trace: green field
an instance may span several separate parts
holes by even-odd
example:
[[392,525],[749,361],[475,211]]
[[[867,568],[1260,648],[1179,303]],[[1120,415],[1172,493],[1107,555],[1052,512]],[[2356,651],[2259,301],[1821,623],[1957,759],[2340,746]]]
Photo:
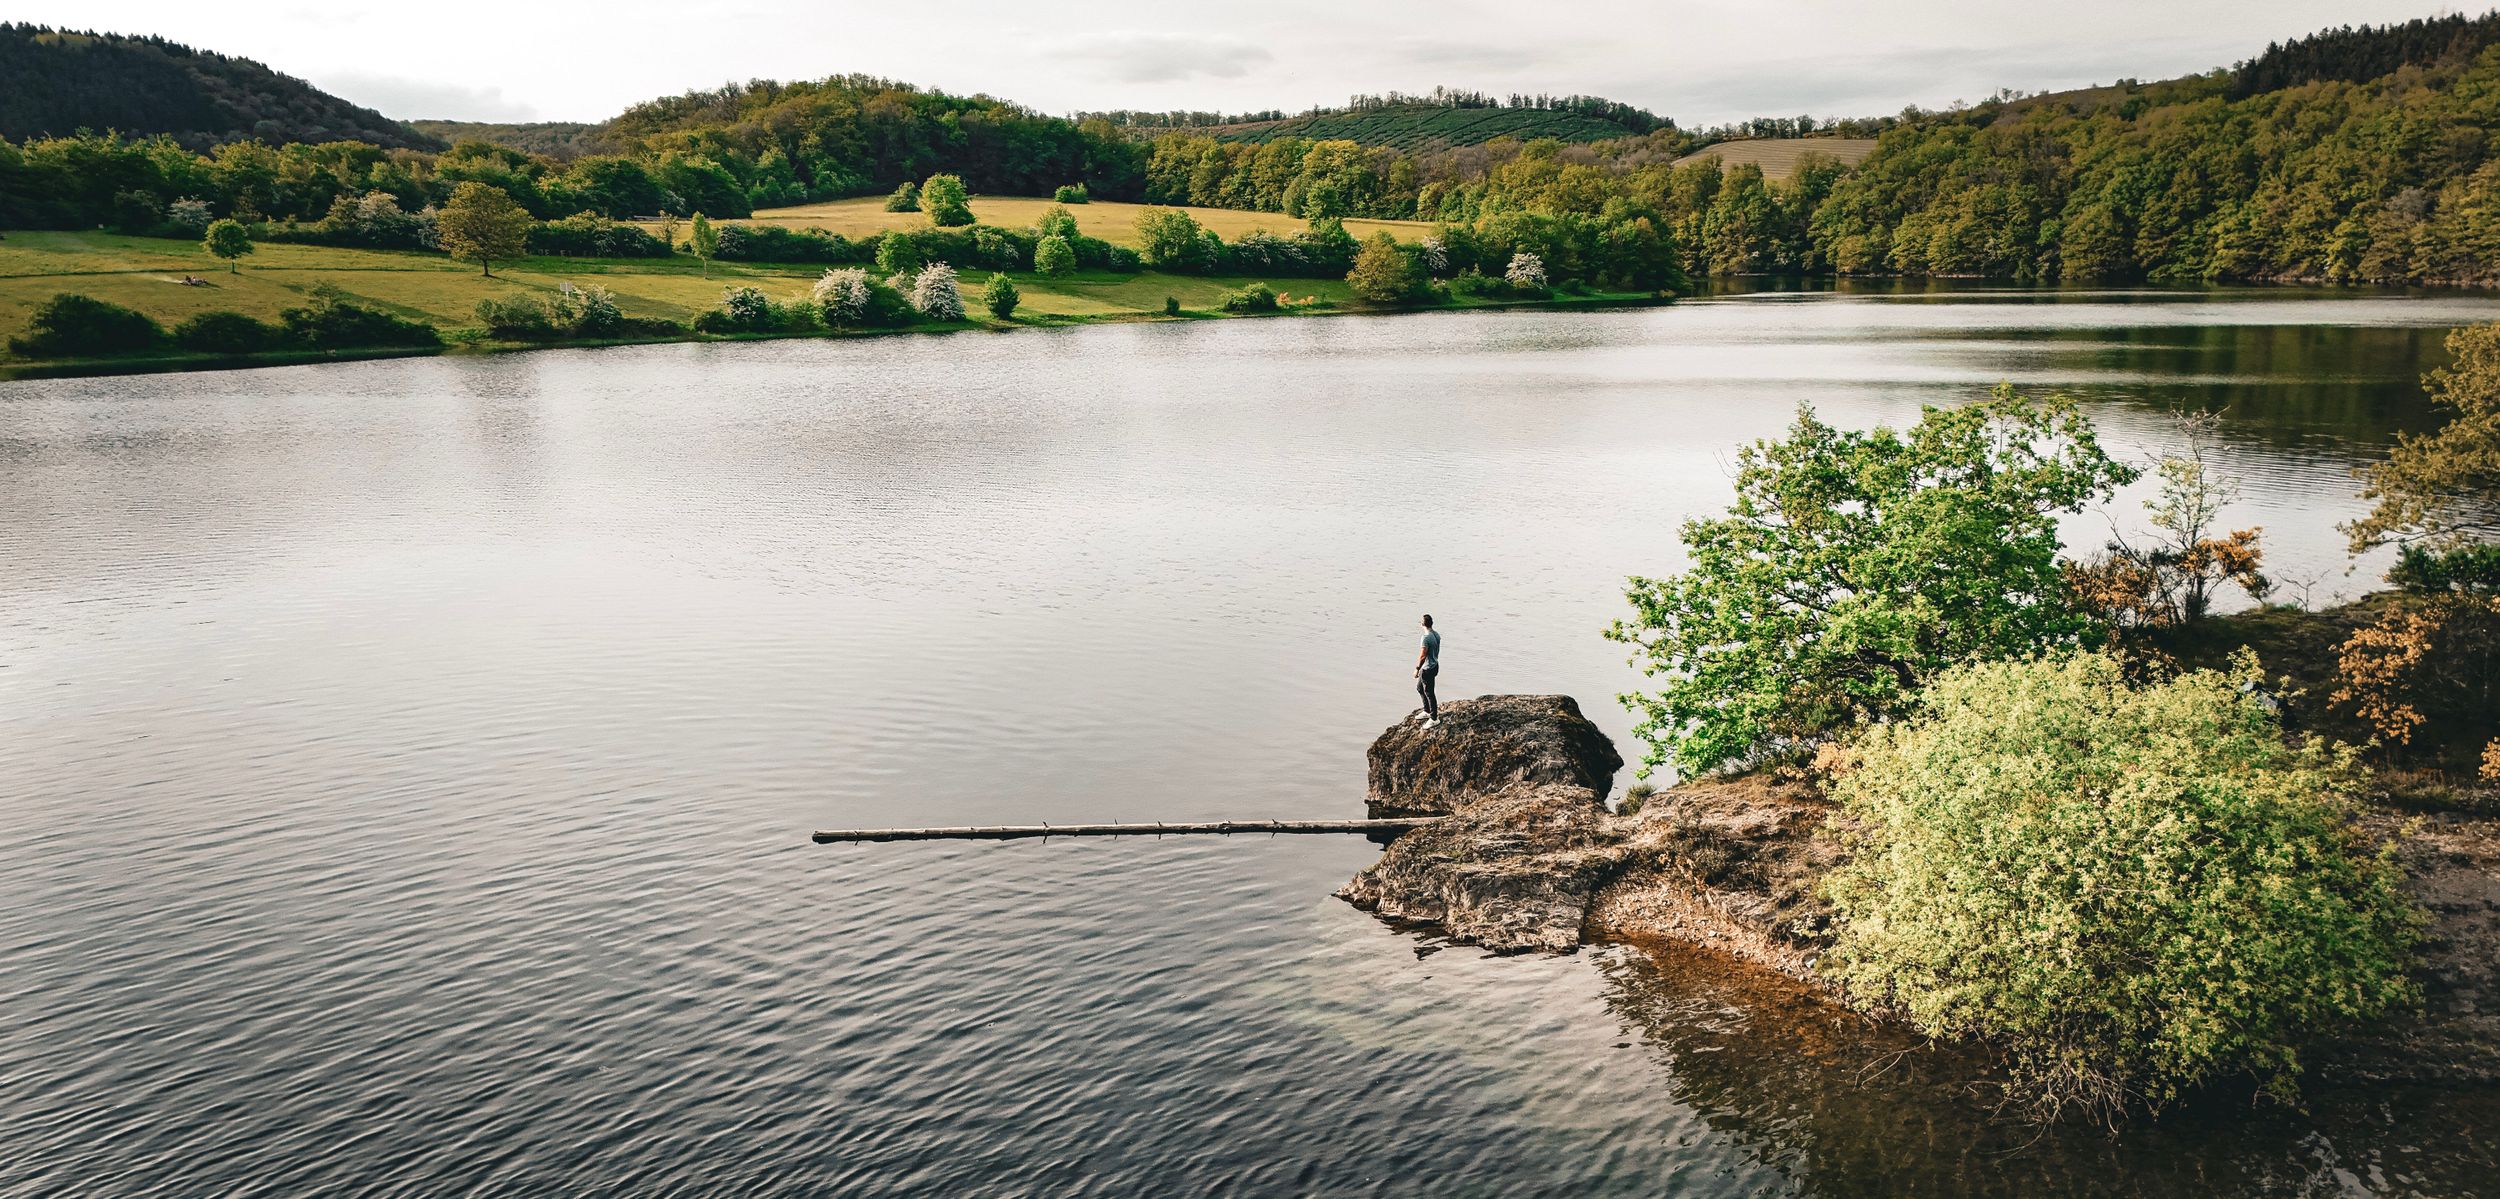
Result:
[[1223,140],[1263,143],[1289,137],[1351,140],[1369,146],[1389,146],[1411,151],[1439,145],[1460,146],[1480,144],[1500,136],[1521,139],[1552,138],[1567,142],[1593,142],[1634,136],[1625,126],[1577,113],[1523,108],[1471,108],[1424,105],[1399,105],[1365,110],[1186,130]]
[[[855,239],[892,229],[927,228],[927,216],[916,212],[886,212],[881,195],[759,211],[750,220],[795,228],[814,227]],[[1083,234],[1121,245],[1136,247],[1135,221],[1146,205],[1100,201],[1066,206]],[[1307,221],[1281,214],[1235,210],[1183,207],[1199,223],[1230,242],[1255,229],[1286,236],[1307,228]],[[1053,203],[1045,198],[972,196],[970,205],[978,223],[1008,228],[1030,228]],[[1429,233],[1431,226],[1426,222],[1348,219],[1343,224],[1358,239],[1386,230],[1401,240],[1414,241]]]
[[[714,263],[707,278],[694,260],[600,260],[535,257],[498,267],[493,278],[439,255],[264,243],[232,274],[195,243],[99,233],[13,232],[0,241],[0,337],[22,332],[32,307],[56,293],[73,292],[137,309],[170,326],[201,311],[232,310],[267,319],[305,300],[315,286],[327,283],[359,300],[448,329],[474,324],[471,314],[479,300],[554,291],[564,282],[599,283],[614,291],[626,313],[684,321],[717,304],[729,285],[753,284],[782,299],[803,294],[825,267]],[[1184,308],[1210,308],[1249,279],[1082,272],[1056,281],[1018,273],[1023,300],[1018,319],[1160,316],[1165,296],[1177,297]],[[1281,279],[1272,281],[1281,291],[1343,303],[1351,294],[1340,280]],[[962,275],[968,293],[987,281],[988,273],[969,269]],[[183,286],[186,274],[206,280],[207,286]]]

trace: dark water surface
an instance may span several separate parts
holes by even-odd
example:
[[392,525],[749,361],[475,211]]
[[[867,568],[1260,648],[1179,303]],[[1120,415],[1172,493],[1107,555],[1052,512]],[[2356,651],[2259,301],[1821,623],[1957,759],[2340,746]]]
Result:
[[1848,425],[1901,420],[2004,380],[2083,395],[2120,451],[2157,449],[2172,405],[2228,408],[2231,457],[2280,575],[2318,599],[2363,589],[2330,525],[2357,512],[2347,472],[2431,417],[2414,384],[2448,326],[2500,316],[2490,299],[2074,292],[1735,298],[1652,311],[1241,322],[454,358],[0,387],[0,1196],[590,1195],[2495,1194],[2500,1106],[2487,1092],[2321,1092],[2305,1114],[2215,1104],[2121,1139],[2003,1126],[1939,1054],[1875,1070],[1891,1043],[1743,973],[1613,948],[1566,959],[1490,959],[1388,930],[1327,897],[1374,849],[1354,838],[811,847],[817,826],[1357,814],[1365,743],[1408,709],[1414,614],[1433,610],[1447,633],[1442,694],[1569,691],[1621,741],[1631,722],[1608,699],[1637,681],[1598,631],[1619,612],[1621,577],[1676,568],[1676,523],[1724,504],[1735,445],[1782,428],[1799,400]]

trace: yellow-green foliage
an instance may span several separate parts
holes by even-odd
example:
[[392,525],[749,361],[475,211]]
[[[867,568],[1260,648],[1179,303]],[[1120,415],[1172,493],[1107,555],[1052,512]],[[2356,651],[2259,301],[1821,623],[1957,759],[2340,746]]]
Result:
[[2260,679],[2252,656],[2229,673],[2195,672],[2164,683],[2130,686],[2115,656],[2080,655],[1972,666],[1941,675],[1912,720],[1870,730],[1834,791],[1858,825],[1852,860],[1826,881],[1844,924],[1826,965],[1860,1003],[1898,1010],[1932,1036],[1989,1038],[2008,1052],[2018,1093],[2045,1117],[2073,1104],[2107,1117],[2132,1106],[2158,1108],[2207,1079],[2244,1072],[2288,1096],[2304,1041],[2322,1029],[2412,1000],[2406,972],[2420,921],[2389,848],[2373,845],[2354,826],[2351,750],[2289,744],[2254,688]]

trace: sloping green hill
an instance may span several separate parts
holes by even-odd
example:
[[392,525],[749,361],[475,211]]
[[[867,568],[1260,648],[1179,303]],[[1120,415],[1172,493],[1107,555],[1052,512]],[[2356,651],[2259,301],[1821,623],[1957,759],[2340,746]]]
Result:
[[1185,130],[1223,140],[1262,143],[1290,137],[1318,140],[1339,139],[1412,150],[1438,145],[1458,146],[1479,144],[1501,136],[1521,139],[1552,138],[1567,142],[1591,142],[1632,136],[1635,131],[1617,123],[1569,111],[1531,108],[1398,105],[1267,121]]
[[533,154],[540,154],[566,161],[588,154],[601,152],[600,138],[605,125],[580,122],[537,122],[503,123],[421,119],[406,122],[411,128],[448,144],[476,141]]
[[388,147],[436,149],[439,142],[371,109],[356,105],[253,61],[201,51],[163,39],[67,31],[20,23],[0,25],[0,135],[12,139],[112,130],[131,135],[170,134],[190,149],[254,138],[271,143],[358,140]]

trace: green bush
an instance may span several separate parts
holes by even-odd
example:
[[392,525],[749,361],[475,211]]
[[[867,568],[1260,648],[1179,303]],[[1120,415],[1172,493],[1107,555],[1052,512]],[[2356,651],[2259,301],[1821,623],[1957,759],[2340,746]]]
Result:
[[969,207],[967,190],[961,178],[952,174],[931,175],[923,184],[920,193],[921,208],[935,226],[946,227],[968,226],[974,223],[974,215]]
[[1164,302],[1163,309],[1165,316],[1179,316],[1182,310],[1178,297],[1167,296]]
[[11,351],[22,356],[42,358],[94,357],[143,352],[156,347],[165,336],[163,328],[153,319],[132,309],[77,294],[61,293],[39,305],[30,320],[27,334],[10,340]]
[[1001,320],[1009,319],[1020,303],[1020,293],[1010,278],[1004,273],[997,273],[992,275],[981,295],[983,305],[992,316]]
[[1053,201],[1062,204],[1083,204],[1089,202],[1090,197],[1086,185],[1081,184],[1063,185],[1056,188],[1053,194]]
[[1263,282],[1254,282],[1226,294],[1222,301],[1223,310],[1230,313],[1265,313],[1278,311],[1280,304],[1274,288]]
[[1833,790],[1857,825],[1851,860],[1825,880],[1842,922],[1826,966],[1861,1004],[1900,1010],[1929,1035],[1988,1038],[2007,1052],[2017,1095],[2046,1117],[2072,1104],[2107,1117],[2132,1106],[2159,1108],[2205,1080],[2250,1073],[2278,1096],[2290,1095],[2304,1042],[2338,1023],[2376,1015],[2415,997],[2406,973],[2420,925],[2391,847],[2373,846],[2352,821],[2358,784],[2350,748],[2288,744],[2261,691],[2254,656],[2244,656],[2231,674],[2203,671],[2133,687],[2119,658],[2080,652],[2064,657],[1972,665],[1939,676],[1910,720],[1869,729]]
[[884,207],[888,212],[910,212],[919,211],[921,207],[919,185],[908,181],[899,184],[890,195]]
[[1034,270],[1047,277],[1060,277],[1071,273],[1077,266],[1075,253],[1066,237],[1055,235],[1049,235],[1041,238],[1037,244],[1034,255]]
[[176,344],[185,350],[201,353],[244,354],[277,348],[285,341],[286,335],[283,329],[240,313],[228,311],[211,311],[192,316],[176,327],[172,335]]
[[441,336],[432,326],[348,301],[340,290],[326,284],[314,288],[312,304],[285,309],[279,314],[289,340],[299,345],[317,349],[424,347],[441,345]]

